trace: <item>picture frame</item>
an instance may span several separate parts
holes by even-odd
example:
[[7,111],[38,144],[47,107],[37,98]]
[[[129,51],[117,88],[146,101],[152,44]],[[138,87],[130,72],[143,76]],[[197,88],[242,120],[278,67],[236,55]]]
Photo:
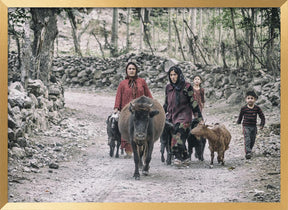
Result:
[[165,7],[253,7],[260,7],[264,8],[273,7],[279,7],[281,11],[281,105],[281,176],[281,202],[277,203],[183,203],[8,203],[8,142],[7,137],[8,123],[8,106],[7,102],[8,88],[8,52],[8,8],[13,7],[107,7],[163,7],[163,0],[127,0],[123,1],[115,0],[56,0],[0,0],[0,80],[0,92],[1,96],[0,105],[0,120],[1,124],[0,129],[0,208],[4,210],[31,210],[78,209],[88,210],[93,209],[103,209],[107,210],[118,209],[155,209],[160,210],[179,209],[184,210],[193,208],[202,210],[203,209],[258,209],[265,210],[288,209],[288,178],[287,174],[288,166],[288,142],[285,140],[288,139],[288,132],[287,123],[285,118],[288,114],[287,102],[288,102],[287,86],[286,79],[288,79],[288,0],[212,0],[214,1],[207,0],[203,1],[199,0],[184,0],[180,1],[172,0],[165,0]]

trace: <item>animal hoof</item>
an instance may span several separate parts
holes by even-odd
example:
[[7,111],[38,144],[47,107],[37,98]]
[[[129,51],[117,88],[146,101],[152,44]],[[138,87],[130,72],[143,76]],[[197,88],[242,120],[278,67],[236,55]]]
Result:
[[162,155],[161,160],[163,162],[165,162],[165,159]]
[[144,171],[141,173],[145,176],[148,176],[149,172],[148,171]]
[[135,180],[140,180],[140,174],[134,174],[133,178],[134,176],[135,178]]
[[213,167],[213,165],[211,165],[208,167],[212,169]]
[[115,157],[115,158],[119,158],[119,157],[118,153]]

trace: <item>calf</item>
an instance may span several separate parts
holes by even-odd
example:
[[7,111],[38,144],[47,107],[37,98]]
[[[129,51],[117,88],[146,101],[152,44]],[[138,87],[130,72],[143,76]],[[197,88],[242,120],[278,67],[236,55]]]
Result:
[[161,155],[161,161],[164,162],[165,162],[165,158],[164,156],[165,150],[166,148],[167,156],[166,161],[167,165],[171,165],[171,160],[172,156],[171,151],[171,141],[173,129],[174,125],[170,122],[167,120],[166,119],[164,129],[162,135],[160,137],[161,147],[160,151]]
[[136,180],[140,180],[139,166],[142,167],[144,159],[144,165],[142,171],[143,175],[148,175],[154,144],[159,138],[164,128],[165,120],[165,113],[163,108],[159,102],[153,99],[143,96],[135,99],[128,104],[122,109],[119,120],[119,128],[122,138],[129,139],[132,146],[134,158],[134,166],[135,164],[134,176]]
[[[117,143],[117,148],[115,156],[117,158],[119,158],[119,148],[121,144],[121,135],[119,131],[118,125],[118,121],[119,117],[118,113],[114,114],[109,115],[106,121],[107,126],[108,144],[110,147],[110,157],[113,157],[115,148],[115,147]],[[116,144],[115,143],[116,141]]]
[[211,158],[210,167],[213,168],[214,152],[217,152],[218,156],[217,157],[218,163],[220,163],[224,166],[224,155],[225,151],[229,148],[229,144],[231,139],[231,135],[224,125],[217,124],[211,129],[208,128],[208,125],[206,125],[202,122],[201,122],[189,132],[197,137],[203,137],[208,139],[209,144],[209,148],[211,152]]

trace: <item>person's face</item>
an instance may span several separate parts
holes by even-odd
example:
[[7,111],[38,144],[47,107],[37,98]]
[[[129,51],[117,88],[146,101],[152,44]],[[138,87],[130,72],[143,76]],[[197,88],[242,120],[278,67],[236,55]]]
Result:
[[177,82],[178,78],[178,73],[177,75],[173,69],[170,73],[170,75],[169,75],[172,82],[173,83],[175,84]]
[[127,71],[128,76],[132,77],[136,75],[136,67],[132,64],[130,64],[129,66],[128,64]]
[[201,81],[200,77],[196,76],[193,81],[194,84],[198,85],[202,82]]
[[246,102],[249,106],[253,106],[256,100],[256,98],[252,96],[247,96],[246,98]]

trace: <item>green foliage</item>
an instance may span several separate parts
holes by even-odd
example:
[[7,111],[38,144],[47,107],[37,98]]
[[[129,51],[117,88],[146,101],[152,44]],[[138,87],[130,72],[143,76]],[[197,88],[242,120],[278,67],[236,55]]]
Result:
[[270,27],[268,26],[273,25],[276,29],[280,30],[280,8],[261,8],[259,9],[262,15],[263,20],[264,20],[262,25],[258,25],[258,26],[263,27]]

